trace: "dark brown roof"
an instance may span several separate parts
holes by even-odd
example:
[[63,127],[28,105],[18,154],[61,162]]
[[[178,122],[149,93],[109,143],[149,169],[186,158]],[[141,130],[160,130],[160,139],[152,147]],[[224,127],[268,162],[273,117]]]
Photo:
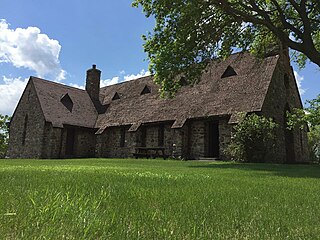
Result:
[[[246,112],[251,112],[260,111],[262,107],[274,70],[278,60],[278,56],[273,56],[262,60],[258,59],[247,53],[238,53],[231,56],[224,61],[211,63],[201,78],[200,82],[194,86],[186,86],[182,87],[173,99],[164,99],[160,98],[158,93],[159,87],[153,83],[152,77],[146,77],[102,88],[100,92],[103,100],[103,104],[110,104],[105,114],[99,115],[96,124],[97,128],[103,129],[110,126],[127,125],[164,121],[175,121],[172,127],[181,128],[187,119],[223,115],[231,115],[239,111]],[[230,65],[238,75],[222,78],[221,77]],[[139,95],[146,85],[151,87],[151,94]],[[120,95],[120,100],[111,100],[116,92]]]
[[[35,87],[41,106],[43,113],[45,117],[46,121],[50,122],[57,127],[61,127],[65,124],[90,128],[94,128],[97,117],[97,113],[91,100],[89,96],[86,91],[57,83],[34,77],[29,78],[33,83]],[[61,102],[61,100],[67,93],[73,103],[72,112]]]
[[[247,53],[237,53],[220,62],[214,61],[208,66],[199,83],[194,86],[183,86],[172,99],[164,99],[159,97],[159,88],[152,80],[151,76],[125,82],[101,88],[100,97],[102,104],[108,107],[104,114],[98,114],[86,91],[37,78],[32,77],[46,120],[59,127],[65,124],[99,129],[98,134],[108,127],[123,125],[132,125],[129,131],[134,131],[143,123],[170,121],[174,122],[172,128],[181,128],[187,119],[224,115],[231,115],[230,121],[237,121],[235,113],[240,112],[253,112],[261,110],[279,56],[273,56],[263,59],[258,59]],[[71,113],[59,100],[68,93],[73,104]],[[236,75],[221,78],[227,68],[235,70]],[[141,94],[147,85],[152,93]],[[117,92],[116,100],[114,97]]]

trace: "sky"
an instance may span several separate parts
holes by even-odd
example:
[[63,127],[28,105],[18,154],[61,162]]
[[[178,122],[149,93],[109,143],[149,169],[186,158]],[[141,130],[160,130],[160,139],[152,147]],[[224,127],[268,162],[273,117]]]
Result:
[[[131,7],[131,0],[80,0],[56,0],[52,1],[44,0],[0,0],[0,113],[12,115],[17,103],[30,76],[36,76],[68,85],[83,88],[85,80],[86,71],[95,63],[102,72],[102,77],[101,85],[104,86],[141,77],[149,74],[148,69],[147,55],[143,50],[143,42],[141,35],[151,31],[154,25],[154,20],[146,18],[140,9]],[[300,70],[293,64],[303,102],[308,99],[315,98],[320,92],[320,69],[314,64],[308,63],[305,69]]]

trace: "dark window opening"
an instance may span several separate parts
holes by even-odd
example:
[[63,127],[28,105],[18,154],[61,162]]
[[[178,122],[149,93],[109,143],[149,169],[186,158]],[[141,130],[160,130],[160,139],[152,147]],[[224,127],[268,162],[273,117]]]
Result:
[[159,147],[163,147],[164,145],[164,125],[160,125],[158,129],[158,145]]
[[181,86],[187,86],[188,85],[188,81],[187,81],[186,77],[181,77],[179,82]]
[[287,74],[285,74],[284,77],[284,85],[286,89],[289,89],[289,78]]
[[141,129],[141,147],[146,147],[146,129],[147,128],[143,127]]
[[150,87],[146,85],[142,91],[140,95],[142,95],[146,94],[151,93],[151,88]]
[[209,135],[208,136],[208,157],[219,158],[219,153],[220,149],[219,144],[219,122],[215,121],[214,122],[210,122],[208,128]]
[[125,145],[125,127],[121,127],[120,132],[120,147],[124,147]]
[[26,115],[24,121],[24,126],[22,136],[22,145],[26,144],[25,143],[27,130],[28,119],[28,115]]
[[229,65],[225,71],[222,75],[221,78],[225,78],[237,75],[237,74],[233,68]]
[[66,144],[66,156],[70,156],[74,155],[75,136],[75,129],[73,128],[69,128],[67,129]]
[[27,100],[29,101],[30,100],[31,90],[28,91]]
[[120,99],[120,97],[118,93],[116,92],[113,97],[112,100],[116,100]]
[[71,112],[72,112],[73,106],[73,102],[70,97],[68,93],[64,95],[61,99],[62,100],[60,100],[63,105]]
[[288,119],[287,116],[288,111],[290,114],[291,110],[289,104],[287,103],[284,110],[283,119],[284,134],[285,140],[286,159],[286,163],[293,163],[296,161],[295,156],[294,137],[293,129],[289,130],[287,126],[288,122],[287,124]]

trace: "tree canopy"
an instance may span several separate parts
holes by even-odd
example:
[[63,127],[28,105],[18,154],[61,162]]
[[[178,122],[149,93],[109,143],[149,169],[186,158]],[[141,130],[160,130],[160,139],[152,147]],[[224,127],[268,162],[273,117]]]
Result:
[[144,47],[150,61],[150,70],[154,75],[155,81],[161,85],[162,92],[173,93],[180,87],[178,76],[183,75],[191,85],[196,82],[209,59],[224,58],[231,54],[234,49],[253,52],[258,55],[265,54],[271,46],[289,47],[292,51],[292,58],[303,68],[308,59],[320,66],[320,1],[316,0],[134,0],[133,6],[142,6],[143,10],[147,17],[154,17],[156,22],[153,31],[142,37],[145,41]]

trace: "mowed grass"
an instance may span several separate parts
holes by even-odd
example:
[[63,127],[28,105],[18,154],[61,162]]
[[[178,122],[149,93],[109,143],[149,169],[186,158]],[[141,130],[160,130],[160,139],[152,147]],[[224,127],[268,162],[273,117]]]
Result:
[[320,166],[249,164],[242,164],[215,162],[180,161],[120,159],[77,159],[73,160],[0,160],[0,239],[7,239],[320,239]]

